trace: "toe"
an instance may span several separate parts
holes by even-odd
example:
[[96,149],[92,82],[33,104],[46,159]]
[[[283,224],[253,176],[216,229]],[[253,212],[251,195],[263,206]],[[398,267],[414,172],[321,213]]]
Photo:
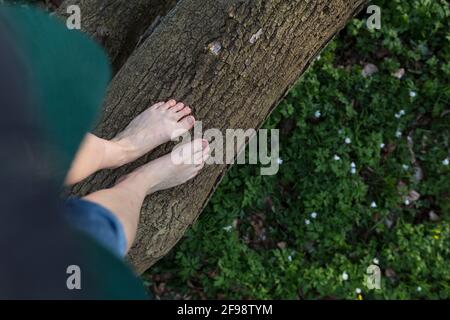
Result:
[[190,114],[191,114],[192,110],[188,107],[186,107],[184,108],[178,112],[176,114],[179,119],[180,119]]
[[183,159],[183,163],[187,164],[191,164],[195,163],[195,159],[200,155],[201,157],[203,148],[202,139],[197,139],[189,143],[184,144],[180,146],[176,146],[174,150],[176,153],[175,155],[181,159]]
[[172,99],[168,101],[163,105],[163,108],[167,109],[175,106],[178,103],[174,100]]
[[210,151],[209,144],[205,149],[204,147],[203,154],[203,160],[206,161],[210,156]]
[[193,159],[193,163],[192,164],[196,167],[202,164],[203,162],[204,164],[202,153],[199,153],[198,155],[197,153]]
[[192,116],[188,116],[181,120],[180,123],[183,128],[187,130],[189,130],[194,126],[195,122],[195,118]]
[[209,153],[207,152],[200,152],[196,154],[195,153],[194,159],[194,163],[196,166],[197,167],[199,165],[204,164],[209,157]]
[[194,141],[194,158],[197,159],[203,159],[205,154],[208,154],[210,149],[208,141],[205,139],[199,139]]
[[202,150],[199,150],[194,156],[195,164],[198,165],[204,163],[209,157],[209,153],[210,149],[208,144],[203,144],[202,146]]
[[202,142],[202,148],[203,152],[209,152],[209,142],[205,139],[203,139]]
[[197,139],[192,142],[193,147],[193,151],[194,153],[201,152],[205,147],[205,141],[207,142],[206,140],[202,139]]
[[170,111],[177,112],[183,109],[186,106],[182,103],[177,103],[176,105],[170,108]]

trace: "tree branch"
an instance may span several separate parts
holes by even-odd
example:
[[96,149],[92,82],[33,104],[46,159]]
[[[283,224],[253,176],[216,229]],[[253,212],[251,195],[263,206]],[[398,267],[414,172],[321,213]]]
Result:
[[177,0],[106,0],[65,0],[58,10],[58,16],[67,17],[67,7],[71,5],[76,5],[80,6],[82,18],[82,30],[94,38],[106,49],[112,62],[113,68],[115,72],[122,66],[135,48],[142,36],[148,28],[154,21],[166,15],[176,4]]

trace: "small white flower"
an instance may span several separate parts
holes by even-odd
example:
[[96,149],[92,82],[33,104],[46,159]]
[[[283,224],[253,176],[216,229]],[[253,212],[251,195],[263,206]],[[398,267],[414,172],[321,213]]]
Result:
[[353,162],[350,164],[351,168],[356,168],[356,164]]
[[443,160],[442,163],[443,165],[448,166],[450,162],[450,160],[447,158]]
[[283,164],[283,161],[280,157],[279,159],[278,157],[277,162],[279,165]]
[[233,226],[231,225],[224,227],[223,229],[228,232],[230,232],[232,230]]
[[311,218],[316,219],[317,217],[317,213],[315,212],[313,212],[310,214]]
[[396,137],[399,138],[402,136],[402,132],[399,130],[397,130],[395,134]]
[[343,272],[342,275],[342,280],[347,281],[349,279],[349,275],[345,272]]
[[351,144],[351,142],[352,142],[350,138],[346,137],[348,138],[345,138],[345,143],[347,144]]
[[409,166],[405,164],[403,164],[402,167],[405,171],[409,169]]
[[338,155],[334,155],[334,160],[337,161],[341,160],[341,159]]
[[338,131],[338,135],[339,133],[340,135],[343,133],[343,129],[339,129]]
[[381,142],[380,147],[382,150],[385,146],[385,144],[383,143],[382,144]]
[[305,223],[306,225],[310,225],[310,223],[311,223],[309,219],[305,219]]
[[374,264],[378,265],[379,263],[379,259],[378,258],[374,258],[373,261]]
[[361,294],[362,290],[360,288],[356,288],[355,291],[356,294]]
[[417,292],[421,292],[422,290],[422,289],[419,285],[416,289]]
[[405,115],[405,111],[403,109],[401,110],[397,113],[395,113],[395,118],[399,119],[400,118]]
[[377,208],[377,205],[375,201],[373,201],[370,206],[372,207],[370,208]]
[[317,110],[314,114],[315,119],[316,118],[320,118],[321,116],[321,111]]
[[415,91],[410,91],[409,93],[410,97],[414,98],[415,96],[416,98],[417,94]]
[[409,199],[405,199],[404,203],[405,205],[409,205],[410,204],[410,200]]
[[356,168],[351,168],[350,172],[352,173],[350,174],[354,174],[352,175],[356,174]]
[[318,61],[322,60],[321,59],[321,55],[318,55],[316,59]]
[[288,261],[291,262],[292,262],[292,257],[290,254],[288,257]]

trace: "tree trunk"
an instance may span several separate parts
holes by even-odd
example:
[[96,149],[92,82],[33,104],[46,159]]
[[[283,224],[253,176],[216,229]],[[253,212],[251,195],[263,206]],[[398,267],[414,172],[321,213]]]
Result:
[[[153,103],[171,98],[182,101],[191,106],[197,119],[203,121],[203,129],[218,128],[223,132],[228,128],[258,128],[329,41],[364,4],[366,0],[290,0],[219,0],[215,1],[193,0],[181,0],[168,17],[164,19],[132,54],[112,81],[105,102],[102,119],[95,132],[104,138],[111,138],[122,129],[137,115]],[[198,177],[184,185],[149,196],[144,203],[137,239],[129,257],[138,272],[143,272],[166,254],[180,239],[188,228],[198,217],[226,171],[227,165],[212,165],[206,167]],[[117,178],[139,165],[170,151],[170,146],[164,146],[131,165],[116,170],[100,172],[86,181],[74,187],[74,192],[81,195],[112,185]],[[128,19],[117,12],[117,20]]]
[[67,8],[71,5],[79,5],[82,15],[82,30],[98,41],[107,51],[112,62],[114,72],[118,71],[135,48],[159,22],[161,17],[165,16],[176,4],[178,0],[73,0],[65,0],[58,10],[58,14],[63,17],[68,17]]

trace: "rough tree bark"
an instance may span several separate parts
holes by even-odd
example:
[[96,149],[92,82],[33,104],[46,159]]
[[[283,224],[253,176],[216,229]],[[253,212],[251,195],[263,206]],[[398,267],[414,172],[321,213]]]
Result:
[[72,0],[65,0],[56,13],[62,17],[68,17],[67,8],[72,5],[79,5],[82,15],[82,30],[98,41],[106,50],[112,62],[113,68],[115,72],[120,69],[137,45],[141,43],[144,39],[160,21],[176,4],[178,0]]
[[[152,103],[171,98],[186,102],[193,108],[196,118],[203,121],[203,129],[217,128],[223,131],[228,128],[258,128],[290,88],[329,41],[364,4],[365,0],[221,0],[214,1],[193,0],[181,0],[171,12],[131,55],[112,81],[104,106],[102,119],[95,132],[104,138],[111,138]],[[137,239],[129,257],[138,272],[143,272],[167,253],[180,239],[186,230],[196,219],[206,204],[227,169],[227,165],[215,165],[206,167],[198,177],[182,186],[147,197],[143,208]],[[164,146],[131,165],[116,170],[100,172],[74,188],[74,192],[81,195],[112,185],[116,179],[133,168],[169,151],[169,146]],[[125,19],[122,12],[117,11],[107,19]],[[134,7],[140,1],[129,1],[125,8],[140,11]],[[121,34],[129,34],[133,24],[122,26]],[[120,43],[117,47],[123,47],[126,36],[117,38]],[[98,22],[91,25],[102,25]]]

